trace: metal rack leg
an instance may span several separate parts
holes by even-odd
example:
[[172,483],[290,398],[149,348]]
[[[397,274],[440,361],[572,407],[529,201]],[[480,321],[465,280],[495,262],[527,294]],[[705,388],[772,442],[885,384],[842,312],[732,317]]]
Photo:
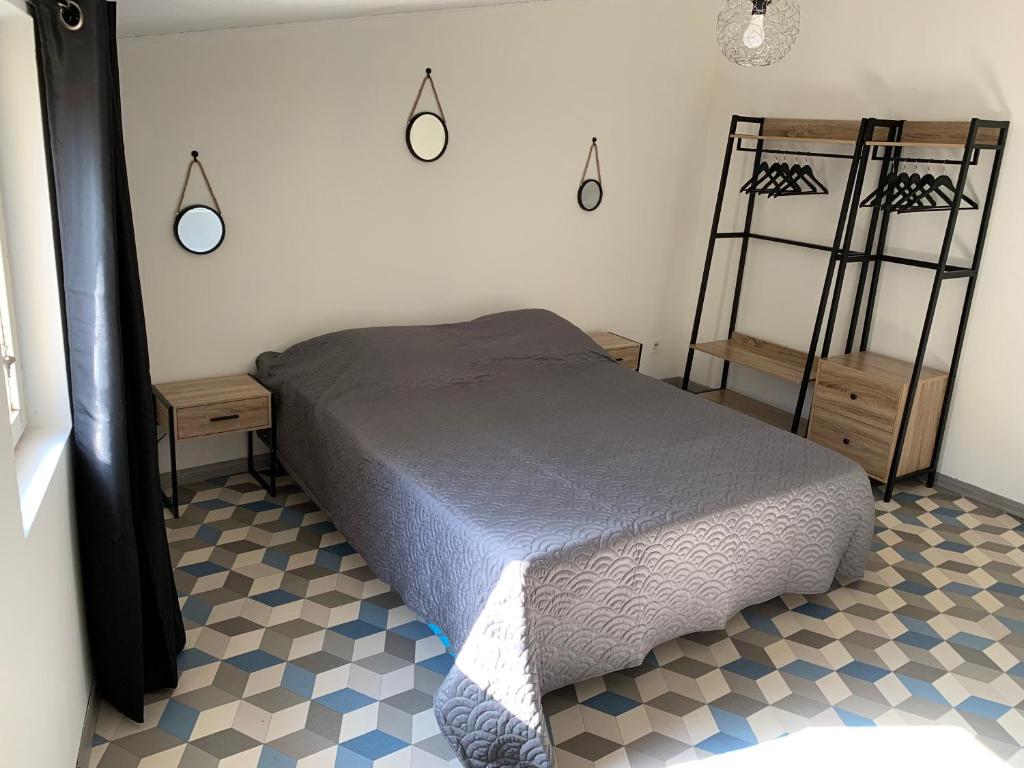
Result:
[[[730,316],[730,321],[727,338],[731,339],[735,332],[748,252],[750,243],[750,236],[755,205],[756,195],[750,193],[744,221],[744,226],[733,298]],[[730,364],[728,360],[723,363],[720,387],[723,390],[727,388],[730,369]],[[760,163],[763,156],[763,141],[758,140],[754,158],[755,169]]]
[[[859,320],[869,271],[873,271],[869,301],[868,312],[873,311],[875,293],[877,289],[877,268],[878,262],[869,260],[861,263],[859,272],[854,304],[852,309],[845,350],[846,355],[852,353],[856,338],[856,331]],[[887,210],[883,212],[878,208],[873,208],[866,240],[864,253],[879,255],[883,254],[887,236],[890,212]],[[880,169],[880,177],[884,178],[890,171],[892,155],[892,149],[886,149]],[[878,239],[874,239],[877,231]],[[866,325],[870,322],[866,319]]]
[[874,121],[870,119],[862,120],[856,145],[853,153],[832,251],[829,261],[814,325],[790,432],[795,434],[799,433],[802,414],[812,374],[822,327],[838,259],[843,256],[841,252],[844,236],[847,231],[847,222],[854,190],[858,184],[858,177],[863,175],[862,166],[866,164],[865,145],[866,138],[874,129]]
[[[902,453],[911,418],[933,321],[944,279],[944,274],[955,233],[956,225],[969,171],[971,158],[977,134],[977,120],[972,120],[960,166],[956,189],[952,201],[942,246],[936,266],[934,279],[910,382],[893,452],[884,493],[884,501],[891,500],[898,475]],[[947,383],[947,395],[950,388]]]
[[[867,169],[868,160],[870,153],[864,151],[859,161],[854,189],[850,201],[845,234],[842,249],[839,254],[839,264],[823,341],[821,354],[824,358],[829,356],[843,290],[849,255],[853,240],[860,200]],[[869,246],[874,237],[875,227],[877,223],[877,216],[873,215],[869,230],[868,239]]]
[[[883,262],[877,258],[872,263],[871,279],[861,335],[860,350],[867,351],[877,296]],[[880,256],[884,253],[892,214],[891,208],[886,207],[882,217],[880,233],[875,255]],[[891,160],[893,169],[897,167],[902,156],[902,148],[897,147],[893,150],[886,150],[885,157]],[[901,121],[890,133],[889,138],[897,141],[902,138],[903,125]],[[887,164],[883,162],[883,169],[888,168]],[[848,346],[848,351],[852,351],[852,346]]]
[[[969,277],[952,357],[935,439],[927,480],[928,487],[933,487],[935,483],[939,458],[965,338],[968,320],[972,306],[974,294],[992,212],[995,191],[999,180],[1004,150],[1000,148],[995,152],[979,228],[978,238],[972,262],[973,274]],[[1005,146],[1006,128],[1000,130],[999,147]]]
[[[853,296],[853,308],[850,312],[850,328],[846,338],[846,353],[848,354],[853,351],[853,343],[857,333],[857,319],[860,315],[860,306],[864,298],[864,287],[867,282],[867,272],[870,262],[862,261],[857,272],[857,288]],[[874,248],[874,235],[878,231],[879,217],[879,208],[871,210],[871,220],[867,227],[867,236],[864,240],[864,253],[871,253]]]
[[[698,336],[707,290],[724,200],[725,191],[729,173],[734,143],[732,136],[736,131],[739,120],[735,114],[732,119],[730,130],[726,145],[718,195],[714,212],[712,225],[698,297],[690,341],[690,345],[696,344]],[[687,350],[687,354],[682,384],[684,390],[689,387],[694,356],[694,351],[691,345]]]

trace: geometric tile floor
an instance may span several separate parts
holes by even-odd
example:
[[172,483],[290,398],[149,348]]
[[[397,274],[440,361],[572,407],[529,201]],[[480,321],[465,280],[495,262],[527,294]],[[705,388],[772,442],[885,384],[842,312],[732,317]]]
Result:
[[[742,611],[724,630],[690,635],[658,646],[640,666],[563,688],[545,696],[544,708],[556,746],[558,768],[654,768],[707,758],[715,766],[798,740],[818,728],[844,728],[910,726],[950,726],[986,759],[1024,767],[1024,522],[939,490],[904,485],[889,504],[878,502],[875,545],[864,580],[819,596],[789,595]],[[439,633],[414,614],[371,571],[320,510],[286,477],[279,478],[279,496],[272,500],[245,474],[182,487],[183,516],[166,521],[187,636],[178,689],[148,695],[144,723],[136,725],[102,702],[88,766],[104,768],[426,768],[458,765],[437,729],[431,708],[432,694],[453,662]]]

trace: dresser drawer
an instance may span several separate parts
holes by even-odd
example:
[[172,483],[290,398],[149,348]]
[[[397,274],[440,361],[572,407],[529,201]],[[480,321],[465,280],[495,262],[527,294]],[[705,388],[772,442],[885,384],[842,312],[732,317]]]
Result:
[[820,363],[815,393],[815,402],[822,407],[886,431],[892,431],[901,408],[904,395],[904,385],[899,381],[867,374],[843,365],[830,364],[827,358]]
[[893,438],[891,430],[881,429],[823,408],[818,401],[812,412],[808,434],[808,439],[844,455],[861,465],[870,476],[877,478],[883,478],[887,475],[890,451]]
[[249,399],[178,409],[175,414],[178,440],[231,432],[270,427],[269,397],[259,397]]

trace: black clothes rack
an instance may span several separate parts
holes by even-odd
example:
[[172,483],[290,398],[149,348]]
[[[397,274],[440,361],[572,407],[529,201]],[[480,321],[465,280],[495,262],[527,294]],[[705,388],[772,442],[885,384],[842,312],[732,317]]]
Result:
[[[730,127],[682,384],[689,389],[695,350],[708,352],[724,359],[719,393],[726,394],[731,362],[765,371],[799,384],[799,392],[789,429],[799,434],[808,391],[818,359],[830,356],[848,267],[855,264],[860,266],[844,352],[853,352],[860,326],[859,350],[867,352],[883,264],[891,264],[931,270],[934,274],[906,401],[896,432],[895,452],[885,481],[884,498],[890,500],[897,480],[900,461],[942,286],[949,279],[968,279],[929,467],[911,474],[927,473],[927,485],[933,485],[995,197],[1009,126],[1009,122],[973,119],[969,122],[920,122],[867,118],[857,121],[779,119],[733,115]],[[778,142],[827,145],[829,151],[800,151],[793,155],[848,160],[847,177],[831,246],[752,231],[757,195],[748,195],[743,227],[738,233],[719,230],[734,152],[753,152],[755,169],[760,163],[768,145]],[[768,344],[736,334],[736,325],[750,243],[756,239],[830,254],[806,354]],[[880,181],[905,162],[956,167],[951,204],[939,210],[947,214],[944,236],[935,261],[887,254],[886,245],[892,222],[893,206],[871,206],[863,250],[853,250],[855,229],[871,167],[877,163]],[[731,239],[741,240],[727,340],[697,344],[717,242]],[[980,204],[981,217],[971,265],[965,268],[948,264],[969,176],[983,151],[993,152],[987,188]],[[958,150],[959,159],[904,158],[905,150]],[[764,367],[752,353],[750,343],[763,344]]]

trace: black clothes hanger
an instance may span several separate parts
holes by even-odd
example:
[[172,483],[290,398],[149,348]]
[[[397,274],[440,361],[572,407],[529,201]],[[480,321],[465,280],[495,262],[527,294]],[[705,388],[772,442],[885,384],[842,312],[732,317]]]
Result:
[[786,162],[787,153],[782,153],[783,160],[770,163],[764,160],[758,163],[751,178],[742,186],[740,191],[747,194],[758,194],[773,197],[784,197],[798,195],[807,195],[828,194],[827,188],[816,176],[811,165]]
[[759,193],[773,196],[781,189],[786,187],[788,183],[788,174],[789,168],[787,164],[780,162],[771,164],[769,176],[762,188],[757,190]]
[[[935,175],[930,172],[920,173],[920,169],[915,166],[913,172],[893,170],[880,180],[879,186],[861,202],[861,207],[877,207],[897,213],[932,211],[951,211],[956,195],[956,185],[948,174]],[[962,194],[960,209],[965,210],[978,210],[978,203],[967,194]],[[905,162],[913,164],[913,160]]]
[[878,187],[864,198],[860,205],[862,207],[884,207],[886,200],[895,186],[899,175],[897,171],[891,171],[880,178]]
[[764,176],[769,170],[769,164],[762,160],[755,168],[753,175],[748,181],[743,184],[740,190],[743,193],[752,193],[760,184]]
[[790,189],[776,192],[773,196],[809,195],[828,194],[828,190],[815,175],[812,167],[808,164],[791,166],[790,173],[792,185]]

